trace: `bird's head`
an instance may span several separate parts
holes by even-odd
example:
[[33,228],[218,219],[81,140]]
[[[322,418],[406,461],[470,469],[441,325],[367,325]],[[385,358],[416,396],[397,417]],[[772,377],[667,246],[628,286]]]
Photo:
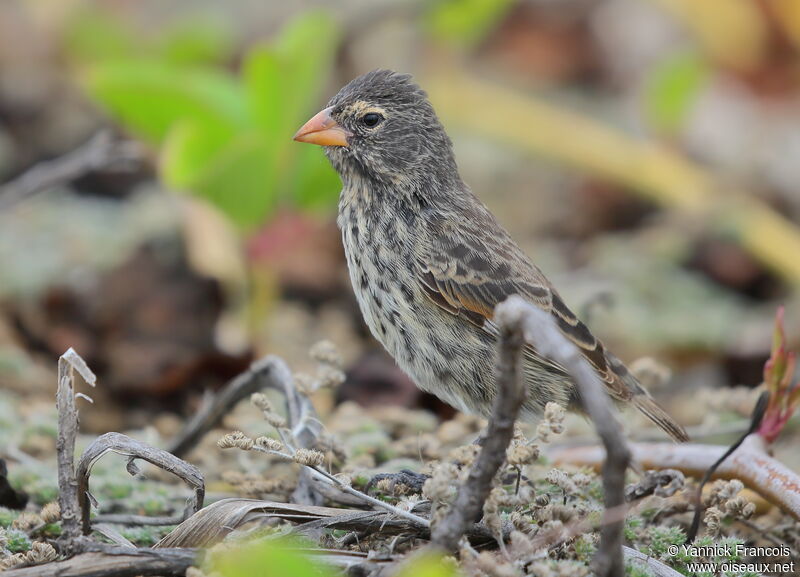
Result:
[[329,101],[328,106],[308,121],[295,135],[295,140],[324,146],[326,154],[346,184],[350,178],[366,177],[387,186],[419,188],[435,180],[458,177],[451,144],[423,90],[412,81],[410,76],[387,70],[376,70],[356,78],[346,85]]

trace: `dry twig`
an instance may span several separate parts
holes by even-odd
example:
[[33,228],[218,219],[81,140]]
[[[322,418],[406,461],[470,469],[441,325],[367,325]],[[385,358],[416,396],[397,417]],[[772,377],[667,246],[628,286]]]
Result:
[[282,360],[274,356],[268,356],[253,363],[247,371],[239,375],[227,384],[222,390],[203,405],[190,422],[170,444],[167,450],[180,458],[195,447],[205,434],[219,424],[224,416],[240,401],[259,391],[270,388],[282,392],[286,399],[289,420],[304,440],[317,436],[310,424],[315,421],[316,415],[309,401],[301,396],[292,385],[291,373]]
[[[131,548],[97,544],[89,546],[94,550],[76,556],[70,559],[37,566],[12,569],[3,573],[4,577],[106,577],[110,576],[119,577],[157,576],[164,577],[184,577],[188,568],[200,564],[202,553],[192,548],[129,549]],[[291,549],[297,553],[345,571],[351,570],[355,575],[370,574],[377,568],[389,565],[394,559],[376,559],[367,553],[330,549],[297,547]]]
[[74,371],[78,372],[87,383],[94,387],[96,378],[84,361],[71,347],[60,357],[58,365],[58,382],[56,400],[58,415],[58,435],[56,443],[59,493],[58,498],[62,523],[62,540],[65,550],[71,551],[81,534],[79,515],[80,508],[79,491],[74,462],[75,443],[79,427],[79,417],[75,402]]
[[751,424],[747,432],[731,445],[726,452],[721,455],[718,460],[713,463],[706,472],[698,484],[695,495],[695,510],[692,524],[687,534],[687,542],[692,543],[697,536],[704,509],[702,502],[702,495],[704,487],[722,463],[742,445],[748,436],[758,431],[764,417],[770,398],[769,392],[765,391],[760,396],[754,408],[752,415]]
[[625,505],[625,473],[630,462],[631,454],[620,425],[613,415],[611,403],[596,372],[574,345],[559,331],[552,316],[524,301],[521,297],[512,296],[505,303],[518,310],[515,314],[520,315],[525,338],[540,354],[553,360],[565,368],[576,384],[583,407],[591,418],[606,450],[606,459],[603,465],[603,478],[605,514],[601,530],[601,539],[594,561],[594,570],[599,575],[615,576],[624,574],[622,550],[624,519],[609,519],[609,511]]
[[[182,432],[173,440],[168,449],[172,453],[178,456],[183,456],[196,446],[205,434],[219,424],[224,416],[240,401],[259,391],[271,389],[281,392],[285,398],[288,429],[284,434],[291,436],[295,446],[306,448],[313,446],[321,430],[321,425],[310,399],[301,393],[294,384],[291,372],[282,359],[274,356],[268,356],[253,363],[247,371],[237,376],[219,393],[206,402]],[[311,504],[320,504],[322,496],[314,490],[308,471],[302,470],[297,487],[291,496],[293,501]]]
[[[501,329],[501,353],[498,397],[495,402],[486,441],[492,443],[491,449],[500,455],[486,455],[488,447],[486,443],[478,457],[467,481],[461,488],[451,511],[433,534],[433,542],[450,550],[454,548],[471,515],[476,515],[491,486],[491,480],[502,462],[511,434],[501,427],[498,440],[492,438],[498,434],[494,421],[511,419],[511,432],[516,413],[524,397],[501,398],[522,387],[518,380],[513,381],[516,374],[516,362],[523,340],[533,346],[538,353],[557,362],[566,369],[578,387],[579,395],[585,409],[592,419],[606,449],[607,458],[603,467],[603,480],[606,509],[601,529],[601,540],[594,560],[595,572],[599,575],[615,576],[623,574],[622,535],[624,515],[613,514],[625,506],[625,490],[624,475],[630,461],[630,451],[619,424],[613,416],[611,405],[597,374],[577,349],[560,331],[551,316],[515,295],[510,297],[496,308],[495,319]],[[516,408],[510,400],[517,400]]]
[[389,503],[382,501],[355,489],[341,479],[329,473],[316,464],[299,459],[300,452],[290,446],[286,446],[290,453],[256,444],[241,433],[234,433],[222,438],[220,442],[226,448],[236,447],[245,450],[252,450],[278,457],[287,461],[293,461],[301,464],[313,480],[321,482],[332,487],[341,492],[356,498],[366,505],[382,509],[392,514],[403,518],[419,529],[429,530],[430,525],[429,520],[399,508]]
[[139,144],[129,141],[118,141],[107,131],[101,131],[80,147],[56,159],[39,163],[14,180],[0,187],[0,210],[4,210],[34,194],[74,180],[91,172],[116,166],[126,167],[145,158],[143,151]]
[[454,551],[466,529],[480,513],[492,486],[492,481],[506,457],[506,450],[513,435],[516,418],[525,398],[526,389],[519,373],[519,357],[524,342],[523,337],[522,316],[514,313],[513,304],[508,301],[497,306],[495,315],[500,331],[499,358],[497,368],[497,392],[483,445],[465,482],[460,486],[455,500],[447,514],[432,530],[432,544],[448,551]]
[[128,457],[128,470],[132,475],[138,472],[134,463],[135,458],[144,460],[181,478],[194,490],[194,494],[187,504],[187,508],[183,515],[175,517],[151,518],[136,516],[117,516],[100,520],[126,524],[154,524],[165,525],[179,523],[198,511],[202,506],[205,492],[203,476],[196,467],[161,449],[154,448],[120,433],[112,432],[100,436],[85,450],[80,459],[77,468],[78,495],[82,518],[82,529],[84,534],[89,534],[91,530],[90,513],[92,497],[89,492],[89,476],[93,464],[107,452],[113,452]]

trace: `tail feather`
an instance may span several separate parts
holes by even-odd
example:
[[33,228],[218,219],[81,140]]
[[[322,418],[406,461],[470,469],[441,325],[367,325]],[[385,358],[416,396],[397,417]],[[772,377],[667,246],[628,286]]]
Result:
[[612,378],[606,380],[611,382],[607,385],[609,394],[624,404],[630,402],[640,411],[663,430],[677,442],[684,442],[689,441],[689,437],[684,428],[680,425],[661,407],[655,401],[637,379],[618,358],[606,350],[605,356]]
[[684,442],[689,441],[689,437],[684,428],[680,425],[663,409],[648,395],[646,394],[634,394],[631,399],[636,408],[668,434],[677,442]]

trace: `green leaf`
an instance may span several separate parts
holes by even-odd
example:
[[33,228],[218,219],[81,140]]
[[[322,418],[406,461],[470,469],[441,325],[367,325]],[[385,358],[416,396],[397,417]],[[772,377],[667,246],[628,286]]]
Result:
[[671,56],[654,68],[645,81],[644,101],[648,115],[657,128],[673,132],[682,125],[693,103],[709,77],[708,65],[695,53],[680,53]]
[[291,67],[291,84],[282,87],[285,98],[287,115],[303,121],[310,112],[316,112],[321,90],[326,84],[333,66],[339,37],[338,27],[330,16],[323,12],[311,12],[289,24],[282,32],[276,42],[276,52],[285,66]]
[[174,27],[165,31],[159,40],[157,50],[162,54],[164,59],[175,64],[210,64],[223,62],[231,56],[234,45],[231,30],[223,25],[220,20],[201,16],[186,20],[180,20]]
[[138,137],[160,147],[161,176],[168,187],[191,192],[217,205],[241,230],[248,231],[260,224],[280,201],[309,209],[328,207],[335,203],[341,184],[319,148],[293,143],[292,134],[318,109],[335,55],[340,31],[331,16],[315,12],[305,14],[287,25],[273,42],[253,48],[243,61],[240,81],[210,63],[226,54],[226,40],[213,25],[207,26],[198,21],[163,34],[141,46],[144,57],[136,55],[136,49],[120,48],[117,52],[127,58],[105,60],[89,69],[83,81],[87,92],[124,127]]
[[84,80],[85,89],[113,116],[140,138],[153,143],[161,143],[173,125],[179,121],[189,119],[205,124],[213,124],[219,127],[242,127],[247,125],[246,105],[233,78],[221,71],[205,68],[183,68],[165,62],[147,61],[118,61],[99,65],[90,70]]
[[79,10],[71,20],[67,22],[65,32],[65,41],[66,50],[70,57],[80,62],[91,62],[95,63],[110,60],[128,58],[141,53],[142,42],[130,28],[123,23],[121,19],[113,17],[108,11],[101,9],[87,9]]
[[278,58],[270,48],[262,45],[254,48],[249,52],[243,64],[242,75],[248,112],[256,127],[263,132],[276,138],[281,136],[282,128],[291,121],[286,119],[283,114],[284,96],[281,91],[282,80],[284,72]]
[[441,0],[427,13],[426,22],[427,28],[434,37],[449,43],[466,48],[471,48],[484,39],[499,23],[514,3],[514,0]]
[[334,60],[339,33],[335,22],[325,13],[311,12],[289,23],[273,43],[256,47],[249,54],[244,65],[244,80],[249,110],[260,127],[275,138],[290,138],[297,129],[318,107],[322,89],[326,84]]
[[329,206],[335,202],[340,185],[337,178],[318,148],[300,145],[291,141],[292,134],[320,107],[321,90],[326,85],[335,55],[340,30],[326,13],[312,12],[302,16],[287,25],[275,41],[252,49],[244,62],[243,75],[248,108],[254,123],[267,137],[277,164],[281,169],[275,186],[295,204],[303,208]]
[[393,577],[456,577],[461,574],[458,572],[454,563],[445,562],[444,558],[440,555],[433,553],[423,553],[404,563],[402,567]]
[[333,577],[337,573],[325,566],[313,562],[313,558],[274,543],[267,542],[234,548],[211,556],[208,570],[218,572],[224,577]]
[[180,189],[190,189],[200,184],[204,175],[214,163],[217,155],[228,145],[235,135],[235,131],[232,127],[214,123],[202,123],[192,118],[178,122],[170,129],[163,143],[161,154],[161,173],[165,183],[171,188]]
[[241,230],[251,230],[263,222],[278,200],[275,157],[270,154],[270,148],[263,135],[251,131],[237,134],[230,143],[214,155],[210,162],[201,169],[189,174],[191,178],[190,191],[210,201],[223,211]]

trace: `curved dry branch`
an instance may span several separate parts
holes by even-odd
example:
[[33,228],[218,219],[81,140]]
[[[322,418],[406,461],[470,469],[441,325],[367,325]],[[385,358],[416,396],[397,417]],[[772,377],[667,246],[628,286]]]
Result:
[[266,389],[273,389],[283,393],[286,403],[287,420],[300,447],[309,447],[314,443],[321,429],[316,413],[309,399],[297,391],[290,371],[283,360],[275,356],[267,356],[255,362],[243,373],[236,377],[198,411],[192,420],[170,444],[167,450],[177,456],[182,456],[189,452],[202,438],[206,433],[216,426],[229,411],[240,401],[259,391]]
[[187,508],[182,516],[173,518],[156,518],[164,524],[180,523],[202,508],[205,492],[203,476],[197,468],[164,450],[152,447],[120,433],[112,432],[98,437],[83,453],[78,463],[76,475],[77,479],[78,499],[82,520],[82,532],[88,535],[91,529],[90,514],[91,496],[89,492],[89,476],[93,464],[106,453],[111,452],[128,457],[128,471],[132,474],[138,473],[134,463],[135,459],[142,459],[182,479],[193,489],[194,493],[187,503]]
[[606,450],[606,458],[602,466],[605,510],[599,546],[593,562],[596,574],[612,576],[624,574],[624,568],[622,551],[624,518],[617,518],[611,513],[625,506],[625,473],[631,458],[631,453],[619,423],[614,416],[611,403],[596,372],[578,350],[561,332],[550,315],[526,302],[518,296],[511,296],[505,303],[509,308],[513,307],[519,310],[516,314],[523,314],[523,329],[526,341],[534,346],[539,353],[554,360],[566,369],[577,386],[582,405],[591,418]]
[[83,145],[60,157],[37,164],[13,181],[0,186],[0,210],[3,210],[37,193],[69,182],[91,172],[112,167],[125,168],[144,160],[144,152],[141,146],[135,142],[116,140],[110,132],[105,130],[99,132]]

